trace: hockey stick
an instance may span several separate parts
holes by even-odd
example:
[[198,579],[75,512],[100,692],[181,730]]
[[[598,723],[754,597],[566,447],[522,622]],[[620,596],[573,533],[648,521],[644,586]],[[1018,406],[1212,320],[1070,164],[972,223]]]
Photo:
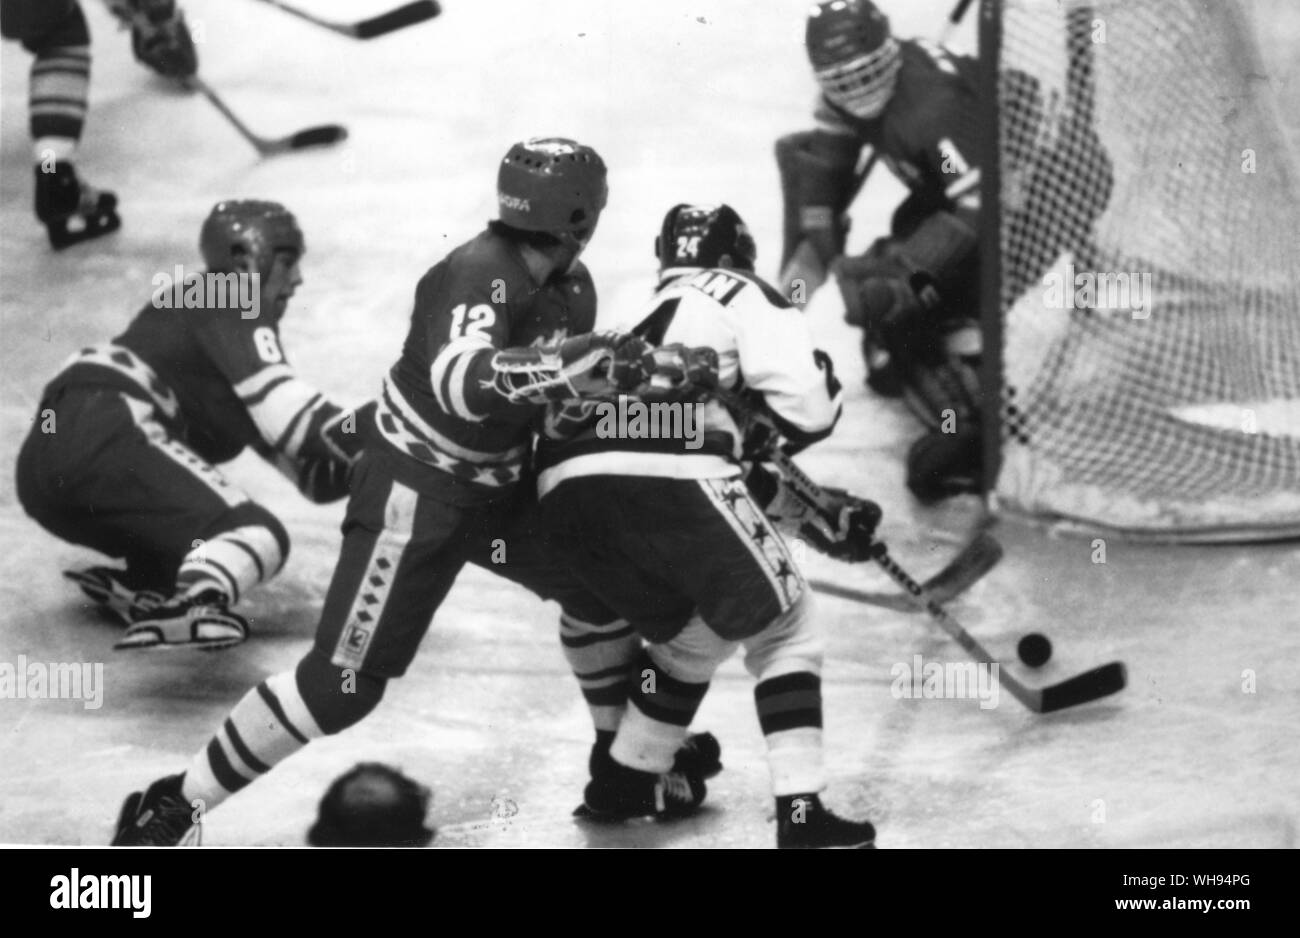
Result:
[[[986,532],[977,536],[940,571],[920,585],[931,598],[941,604],[948,602],[965,591],[997,565],[1003,555],[1001,544],[991,535]],[[913,597],[907,593],[869,592],[811,577],[809,583],[817,591],[828,595],[903,612],[920,611]]]
[[[883,543],[877,542],[880,550],[873,560],[926,611],[937,624],[979,663],[999,666],[999,682],[1022,704],[1036,713],[1049,713],[1086,703],[1118,692],[1126,686],[1126,666],[1118,660],[1092,669],[1045,688],[1030,688],[1008,673],[984,647],[890,556]],[[829,502],[824,491],[794,463],[786,453],[774,447],[769,455],[788,479],[817,503],[825,505]]]
[[347,128],[334,124],[322,125],[306,128],[288,136],[279,138],[267,138],[254,133],[232,111],[209,85],[196,75],[183,80],[187,87],[200,91],[253,147],[263,156],[270,156],[302,149],[306,147],[335,144],[347,138]]
[[281,10],[308,21],[316,25],[353,38],[365,40],[375,38],[433,18],[440,14],[442,8],[433,0],[414,0],[390,11],[368,19],[352,23],[331,20],[316,16],[281,0],[261,0]]
[[[952,558],[945,567],[925,582],[924,590],[939,603],[947,602],[968,589],[1000,562],[1003,552],[1001,544],[985,530],[977,536]],[[867,592],[814,578],[809,581],[813,588],[826,594],[904,612],[917,610],[914,599],[906,593]],[[758,411],[750,401],[733,391],[714,389],[711,393],[720,402],[735,412],[765,424],[773,440],[781,433],[773,421]],[[823,503],[824,495],[814,495],[805,488],[805,499],[819,505]],[[790,459],[782,452],[782,459]]]

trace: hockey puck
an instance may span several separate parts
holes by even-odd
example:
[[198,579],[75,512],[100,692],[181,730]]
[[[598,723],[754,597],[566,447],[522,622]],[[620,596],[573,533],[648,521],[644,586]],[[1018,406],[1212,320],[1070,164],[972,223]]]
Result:
[[1035,668],[1042,666],[1051,658],[1052,647],[1048,638],[1040,633],[1029,633],[1022,638],[1018,644],[1017,651],[1019,658],[1025,665]]

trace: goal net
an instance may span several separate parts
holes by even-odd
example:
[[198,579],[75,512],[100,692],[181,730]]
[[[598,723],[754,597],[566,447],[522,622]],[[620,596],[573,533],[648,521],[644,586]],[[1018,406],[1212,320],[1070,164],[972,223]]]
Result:
[[981,9],[981,54],[986,88],[995,88],[996,159],[986,160],[981,258],[986,329],[985,412],[999,415],[984,428],[991,498],[996,510],[1075,523],[1084,528],[1171,539],[1252,539],[1300,534],[1300,194],[1295,170],[1245,15],[1232,0],[984,0]]

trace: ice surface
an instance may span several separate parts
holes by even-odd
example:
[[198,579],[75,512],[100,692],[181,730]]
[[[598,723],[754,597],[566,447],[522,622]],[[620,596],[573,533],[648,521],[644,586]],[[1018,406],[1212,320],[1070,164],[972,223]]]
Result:
[[[295,541],[286,572],[246,604],[257,638],[227,653],[114,654],[115,629],[88,612],[58,572],[93,557],[43,533],[14,502],[11,466],[44,384],[71,350],[115,335],[149,294],[152,273],[197,262],[196,230],[211,204],[224,197],[275,197],[297,212],[307,234],[306,279],[283,327],[290,358],[307,379],[352,402],[372,395],[404,336],[413,285],[423,270],[492,215],[495,162],[517,136],[568,134],[597,145],[611,168],[611,202],[588,256],[608,323],[646,293],[652,272],[651,243],[664,209],[681,200],[728,200],[750,220],[760,246],[760,269],[773,274],[781,209],[771,143],[779,133],[806,126],[813,87],[801,55],[803,2],[448,2],[439,20],[371,43],[349,42],[255,3],[187,0],[205,76],[258,132],[274,136],[326,121],[346,124],[352,135],[342,147],[261,161],[205,101],[172,90],[131,61],[127,42],[96,3],[87,4],[95,45],[91,115],[79,165],[94,184],[118,190],[125,226],[99,243],[53,254],[33,218],[25,107],[27,56],[13,43],[3,45],[0,303],[0,661],[103,662],[106,686],[102,709],[70,701],[0,699],[0,843],[103,844],[125,792],[186,763],[248,687],[294,664],[308,641],[336,553],[341,506],[311,507],[254,459],[237,460],[228,473],[283,517]],[[1102,565],[1092,543],[1006,523],[997,529],[1008,555],[952,612],[1013,669],[1015,641],[1027,630],[1049,634],[1056,657],[1029,680],[1050,682],[1116,657],[1129,663],[1131,687],[1119,697],[1045,718],[1031,715],[1006,696],[994,711],[967,700],[899,700],[890,695],[891,667],[919,655],[943,663],[965,659],[926,619],[823,597],[828,804],[876,821],[882,847],[1085,846],[1293,846],[1300,799],[1300,756],[1296,744],[1300,556],[1292,546],[1154,548],[1108,543]],[[392,762],[435,788],[436,846],[770,846],[771,800],[749,678],[734,660],[721,669],[697,722],[722,738],[724,765],[701,817],[675,824],[588,828],[568,817],[584,785],[589,721],[555,638],[555,608],[470,568],[442,607],[408,678],[393,683],[380,710],[353,731],[314,744],[212,813],[204,839],[210,844],[300,844],[327,782],[363,758]],[[876,498],[885,506],[883,533],[905,565],[922,577],[940,568],[979,520],[974,499],[923,511],[905,496],[901,459],[917,428],[902,410],[865,396],[856,341],[831,286],[813,301],[808,316],[849,388],[846,417],[835,437],[802,459],[814,476]],[[853,243],[863,245],[881,231],[900,190],[880,173],[857,206]],[[936,35],[947,2],[888,3],[898,33]],[[1270,5],[1277,78],[1294,81],[1295,11]],[[873,589],[889,588],[884,576],[810,557],[808,572]],[[384,3],[314,3],[340,16]],[[969,23],[956,45],[971,47]]]

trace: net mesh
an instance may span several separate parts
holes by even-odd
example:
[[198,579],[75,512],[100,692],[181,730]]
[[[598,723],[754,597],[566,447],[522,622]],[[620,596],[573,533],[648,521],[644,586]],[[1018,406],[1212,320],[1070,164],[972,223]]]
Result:
[[1300,531],[1300,209],[1295,176],[1248,28],[1233,0],[1129,0],[1086,3],[1054,0],[1004,0],[997,63],[1000,284],[1000,469],[993,492],[998,508],[1134,533],[1196,538],[1263,537]]

